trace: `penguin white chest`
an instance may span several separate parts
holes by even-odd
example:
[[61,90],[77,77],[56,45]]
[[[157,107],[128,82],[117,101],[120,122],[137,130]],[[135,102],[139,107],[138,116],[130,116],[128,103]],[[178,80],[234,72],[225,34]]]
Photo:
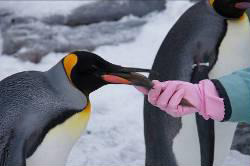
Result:
[[31,157],[27,159],[27,166],[37,166],[44,165],[48,166],[50,165],[61,166],[65,166],[70,152],[73,146],[80,137],[87,125],[91,111],[90,104],[90,102],[87,107],[86,107],[84,111],[74,115],[63,123],[50,130],[45,137],[43,141]]
[[[208,76],[211,78],[218,78],[244,68],[250,67],[250,27],[248,18],[246,14],[239,20],[227,20],[227,31],[219,49],[218,59],[214,67]],[[215,122],[215,155],[214,165],[223,163],[224,159],[228,155],[236,127],[237,123],[233,123],[227,122],[228,123]]]
[[250,66],[250,27],[248,18],[246,14],[244,15],[243,15],[241,19],[237,20],[228,20],[227,23],[227,31],[223,40],[219,48],[219,52],[217,61],[215,65],[209,75],[211,79],[212,78],[216,78],[229,74],[233,72]]

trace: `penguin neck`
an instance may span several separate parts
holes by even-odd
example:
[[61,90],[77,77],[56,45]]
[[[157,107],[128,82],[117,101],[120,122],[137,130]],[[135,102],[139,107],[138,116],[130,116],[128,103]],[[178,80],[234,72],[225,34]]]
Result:
[[56,165],[65,166],[68,157],[72,148],[76,142],[80,137],[87,125],[90,116],[91,110],[91,105],[88,98],[79,90],[73,86],[66,73],[62,61],[61,61],[43,74],[47,77],[50,84],[55,94],[62,98],[67,104],[74,109],[83,110],[80,112],[75,114],[69,118],[59,125],[57,125],[48,132],[42,142],[32,156],[27,159],[27,166],[44,165]]
[[51,86],[53,86],[55,90],[58,89],[60,95],[71,96],[73,97],[75,101],[74,104],[82,104],[78,106],[81,108],[84,108],[88,102],[89,100],[87,95],[83,94],[80,90],[76,88],[68,77],[65,71],[64,66],[61,61],[59,63],[54,66],[49,70],[46,72],[45,73],[46,76],[51,83]]
[[249,55],[250,49],[249,45],[250,41],[250,26],[248,17],[245,13],[241,19],[235,20],[227,20],[227,30],[225,35],[221,43],[219,48],[219,52],[216,63],[212,70],[211,70],[209,75],[212,79],[221,77],[225,75],[230,74],[235,71],[249,67],[250,67],[250,57]]
[[238,9],[234,7],[229,4],[224,0],[209,0],[209,3],[216,12],[220,15],[228,19],[238,19],[242,17],[246,10],[244,9]]

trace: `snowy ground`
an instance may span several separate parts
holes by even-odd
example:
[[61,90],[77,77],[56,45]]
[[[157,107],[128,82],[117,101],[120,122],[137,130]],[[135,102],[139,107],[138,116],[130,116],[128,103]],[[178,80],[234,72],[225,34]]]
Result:
[[[143,135],[143,112],[142,107],[143,99],[143,95],[139,93],[132,87],[121,85],[109,85],[98,90],[91,95],[92,109],[92,115],[87,130],[89,134],[85,133],[77,143],[69,157],[68,166],[79,166],[118,165],[125,166],[134,165],[144,165],[144,159],[145,153]],[[100,55],[105,59],[117,64],[128,66],[135,66],[149,68],[151,67],[154,57],[163,39],[167,32],[176,20],[192,3],[178,1],[180,2],[172,2],[168,4],[168,9],[161,13],[155,13],[148,17],[148,22],[144,27],[134,42],[123,44],[116,46],[107,46],[98,48],[95,52]],[[66,54],[59,54],[51,53],[43,59],[41,63],[37,65],[27,62],[22,62],[14,58],[5,56],[0,56],[1,65],[0,66],[0,79],[20,71],[27,70],[46,70],[52,66]],[[232,165],[245,166],[250,164],[249,156],[245,156],[233,150],[226,160],[225,165]]]
[[232,150],[234,151],[231,151],[230,153],[225,160],[224,165],[225,166],[249,166],[250,162],[250,157],[246,155],[241,154],[240,152],[236,151]]

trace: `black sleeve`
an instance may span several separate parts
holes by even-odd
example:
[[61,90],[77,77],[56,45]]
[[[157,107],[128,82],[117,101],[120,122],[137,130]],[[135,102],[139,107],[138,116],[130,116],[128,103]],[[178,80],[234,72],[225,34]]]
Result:
[[225,113],[224,120],[223,118],[222,122],[227,121],[230,119],[232,112],[231,104],[229,98],[225,89],[222,84],[221,84],[219,80],[214,79],[210,80],[213,82],[216,88],[219,95],[219,97],[223,98],[224,99]]

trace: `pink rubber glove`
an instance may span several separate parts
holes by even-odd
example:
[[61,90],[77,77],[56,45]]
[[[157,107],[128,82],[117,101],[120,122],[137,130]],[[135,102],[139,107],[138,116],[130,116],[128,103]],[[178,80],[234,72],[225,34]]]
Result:
[[[200,84],[194,84],[182,81],[172,81],[160,82],[156,80],[154,82],[154,86],[149,92],[142,88],[135,87],[144,94],[148,94],[148,101],[153,105],[158,107],[162,110],[166,112],[174,117],[180,117],[192,113],[197,112],[201,115],[207,120],[210,118],[219,121],[223,120],[224,116],[224,109],[225,111],[223,99],[219,97],[215,87],[211,80],[203,80],[198,83]],[[180,105],[182,99],[186,99],[189,103],[193,105],[194,107]]]

